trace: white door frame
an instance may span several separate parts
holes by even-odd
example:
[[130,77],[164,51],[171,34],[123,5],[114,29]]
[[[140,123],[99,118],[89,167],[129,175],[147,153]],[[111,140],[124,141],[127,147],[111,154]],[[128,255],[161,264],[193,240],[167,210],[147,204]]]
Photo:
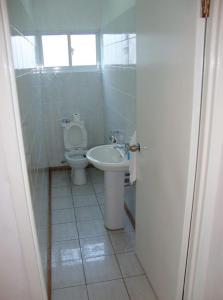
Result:
[[[186,277],[184,295],[184,300],[205,300],[206,279],[211,241],[216,204],[219,199],[218,191],[219,183],[222,185],[222,178],[220,178],[222,165],[223,126],[223,86],[222,82],[223,78],[223,4],[221,0],[212,0],[211,5],[211,14],[207,21],[206,49],[204,75],[203,102],[201,125],[200,143],[199,147],[197,176],[195,185],[194,204],[190,244]],[[223,242],[222,234],[219,238]]]
[[[0,176],[2,180],[0,183],[3,188],[1,191],[2,200],[2,206],[4,205],[5,212],[0,212],[3,214],[12,213],[8,219],[7,225],[7,215],[0,219],[1,233],[14,232],[15,236],[12,233],[7,236],[1,237],[2,243],[7,242],[8,246],[10,240],[18,241],[16,248],[10,247],[5,247],[4,260],[1,256],[1,269],[3,268],[7,274],[2,274],[5,286],[1,286],[1,296],[6,295],[6,300],[11,299],[8,291],[10,284],[7,280],[11,279],[11,288],[12,290],[18,288],[14,292],[17,300],[46,300],[47,296],[42,267],[40,257],[32,205],[24,148],[16,84],[11,50],[10,37],[10,29],[6,4],[6,0],[0,0],[0,43],[1,47],[0,54],[0,126],[1,152],[0,163],[6,167],[0,170]],[[17,271],[14,267],[17,262],[20,273],[15,276],[13,273]],[[13,280],[17,276],[20,280],[19,284],[14,284]],[[13,259],[13,262],[6,259]]]
[[[195,198],[195,206],[192,227],[191,240],[184,297],[185,300],[202,300],[205,283],[205,279],[206,269],[208,265],[208,258],[215,201],[209,201],[209,199],[215,199],[219,177],[221,157],[221,149],[223,121],[223,105],[222,101],[223,95],[223,86],[221,80],[223,76],[221,68],[223,63],[223,21],[222,0],[213,0],[212,5],[212,15],[209,21],[210,31],[206,41],[210,46],[207,50],[205,76],[205,85],[203,103],[205,103],[202,116],[203,118],[199,157],[198,173],[196,185]],[[39,253],[30,193],[29,185],[22,134],[21,124],[14,72],[11,53],[9,25],[5,0],[0,0],[0,42],[1,46],[0,57],[0,84],[1,88],[0,111],[0,128],[1,146],[4,151],[4,157],[7,168],[7,173],[10,189],[10,193],[21,247],[23,255],[24,272],[26,273],[27,283],[27,287],[29,290],[29,297],[22,300],[45,300],[47,299]]]

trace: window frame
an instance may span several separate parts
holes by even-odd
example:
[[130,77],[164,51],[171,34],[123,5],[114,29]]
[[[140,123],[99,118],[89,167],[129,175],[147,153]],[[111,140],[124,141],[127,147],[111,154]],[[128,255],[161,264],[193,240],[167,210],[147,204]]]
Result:
[[[14,31],[16,32],[11,34],[11,38],[16,37],[20,37],[26,40],[27,42],[32,44],[34,50],[35,62],[35,66],[33,67],[17,68],[14,66],[15,70],[19,71],[24,70],[31,70],[35,69],[38,63],[37,57],[37,53],[38,43],[36,34],[28,33],[23,35],[17,30]],[[34,44],[27,39],[30,37],[34,37]],[[12,54],[14,56],[13,51],[13,47],[12,42],[11,40]],[[14,63],[15,65],[14,58],[13,56],[13,58],[13,65]]]
[[[130,63],[130,40],[135,39],[136,39],[136,33],[130,32],[128,33],[124,33],[125,37],[124,37],[118,41],[115,41],[105,45],[104,42],[103,35],[102,33],[101,40],[101,46],[102,50],[101,57],[101,67],[102,69],[112,67],[131,68],[135,68],[137,62],[133,63]],[[105,48],[122,42],[126,41],[127,41],[128,55],[128,62],[127,64],[113,63],[108,63],[110,64],[105,63],[105,53],[104,55]],[[111,35],[113,35],[112,33]]]
[[[69,33],[59,32],[60,33],[55,32],[51,33],[52,32],[43,32],[43,33],[36,35],[37,50],[36,57],[37,64],[42,71],[45,72],[60,72],[75,71],[79,72],[88,71],[96,71],[101,69],[101,58],[100,39],[100,33],[98,32],[87,32],[81,33],[83,32],[67,32]],[[49,35],[49,36],[56,35],[66,35],[67,37],[68,49],[68,54],[69,66],[62,66],[48,67],[44,66],[43,48],[42,41],[42,36],[46,36]],[[96,39],[96,65],[92,65],[74,66],[72,64],[72,56],[71,37],[73,35],[95,35]]]

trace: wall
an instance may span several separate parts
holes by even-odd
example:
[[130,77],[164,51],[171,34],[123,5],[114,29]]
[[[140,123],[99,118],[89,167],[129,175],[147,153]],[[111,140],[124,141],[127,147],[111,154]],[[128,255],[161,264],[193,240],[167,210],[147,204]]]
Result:
[[[111,131],[116,129],[120,130],[123,137],[122,142],[129,142],[131,137],[136,129],[136,71],[135,67],[136,63],[135,51],[136,43],[136,37],[135,33],[136,29],[135,22],[135,1],[130,1],[126,0],[121,2],[119,1],[106,0],[103,5],[102,28],[102,58],[103,62],[102,71],[105,110],[105,141],[109,142],[108,138],[111,134]],[[135,215],[135,186],[126,188],[125,199],[133,215]]]
[[[68,0],[64,1],[58,0],[23,0],[19,1],[15,0],[8,0],[9,8],[11,12],[11,16],[15,21],[19,29],[24,32],[36,31],[41,32],[47,32],[76,31],[80,32],[91,31],[97,32],[99,30],[101,21],[101,0]],[[31,17],[33,21],[31,24],[24,22],[27,12],[30,18]]]
[[[26,69],[15,72],[16,77],[17,89],[19,101],[25,151],[30,185],[32,197],[32,203],[36,226],[41,257],[45,280],[47,280],[47,255],[48,233],[48,180],[47,171],[45,168],[48,164],[48,160],[46,153],[45,129],[43,120],[45,116],[43,106],[43,101],[41,85],[41,77],[39,73],[35,74],[35,70]],[[28,14],[28,10],[23,5],[22,1],[17,1],[16,6],[19,10],[24,23],[27,26],[32,26],[32,16]],[[18,28],[16,20],[14,20],[12,13],[15,13],[11,6],[8,7],[9,13],[10,23],[13,27]],[[28,42],[21,33],[24,43],[28,43]]]
[[1,88],[0,107],[0,138],[1,142],[0,155],[0,237],[2,241],[1,245],[0,266],[1,264],[0,285],[0,298],[6,300],[16,299],[19,300],[45,300],[47,299],[40,259],[37,244],[36,230],[35,229],[33,211],[31,207],[31,199],[29,190],[27,169],[26,169],[24,145],[23,146],[21,124],[20,120],[18,100],[16,92],[16,84],[14,75],[12,71],[13,67],[11,58],[10,43],[10,32],[8,18],[5,1],[0,1],[0,42],[1,46],[0,57],[0,84]]
[[88,135],[88,148],[105,143],[104,142],[104,120],[103,101],[101,75],[100,71],[94,71],[90,72],[76,72],[50,73],[42,74],[42,82],[44,98],[44,104],[46,120],[49,160],[49,165],[52,166],[59,165],[64,159],[64,153],[63,132],[59,121],[63,118],[70,118],[72,113],[76,112],[80,113],[82,119],[84,120]]
[[[135,113],[136,93],[136,86],[135,55],[133,54],[136,40],[135,34],[135,6],[129,6],[129,1],[124,1],[123,6],[118,6],[116,2],[108,0],[104,2],[103,10],[102,35],[103,48],[102,46],[102,54],[103,66],[102,70],[105,106],[105,117],[106,139],[112,129],[118,129],[123,130],[125,141],[128,142],[136,127]],[[126,11],[123,7],[126,2]],[[116,6],[112,10],[112,5]],[[118,11],[118,7],[120,8],[120,12]]]
[[[49,159],[45,166],[59,166],[64,159],[64,148],[62,130],[60,124],[60,120],[65,117],[71,117],[72,112],[79,112],[82,118],[85,122],[88,133],[88,147],[92,147],[104,143],[104,110],[102,90],[101,74],[99,70],[91,71],[86,70],[82,72],[71,70],[65,70],[61,72],[54,72],[48,69],[35,73],[29,83],[29,89],[35,90],[37,85],[41,85],[41,97],[42,101],[41,108],[44,112],[42,122],[44,123],[45,133],[47,143],[46,147]],[[8,0],[11,17],[16,22],[16,26],[19,30],[33,34],[49,33],[92,32],[98,32],[101,24],[101,0],[87,1],[88,0],[80,1],[79,0],[73,1],[67,0],[65,3],[60,1],[23,1],[25,8],[21,2],[13,0]],[[35,103],[36,109],[40,109],[36,100]],[[27,11],[31,13],[27,22]],[[42,114],[39,110],[38,114]]]

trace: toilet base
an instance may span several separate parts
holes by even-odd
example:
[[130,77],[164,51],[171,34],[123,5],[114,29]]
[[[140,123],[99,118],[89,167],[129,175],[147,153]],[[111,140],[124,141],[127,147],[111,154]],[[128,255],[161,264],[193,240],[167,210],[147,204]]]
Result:
[[71,175],[71,180],[73,185],[83,185],[87,183],[87,178],[85,168],[81,169],[76,169],[72,168]]

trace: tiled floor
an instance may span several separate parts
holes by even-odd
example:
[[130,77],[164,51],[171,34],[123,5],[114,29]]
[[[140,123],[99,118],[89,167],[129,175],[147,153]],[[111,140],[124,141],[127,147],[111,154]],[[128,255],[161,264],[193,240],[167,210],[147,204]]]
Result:
[[142,268],[135,254],[135,235],[134,230],[127,216],[125,216],[125,226],[124,230],[114,232],[110,232],[105,229],[103,221],[104,209],[103,173],[98,170],[93,168],[88,168],[88,183],[84,186],[72,186],[70,181],[69,172],[67,171],[54,172],[52,178],[52,286],[52,300],[155,300],[148,282],[145,276]]

